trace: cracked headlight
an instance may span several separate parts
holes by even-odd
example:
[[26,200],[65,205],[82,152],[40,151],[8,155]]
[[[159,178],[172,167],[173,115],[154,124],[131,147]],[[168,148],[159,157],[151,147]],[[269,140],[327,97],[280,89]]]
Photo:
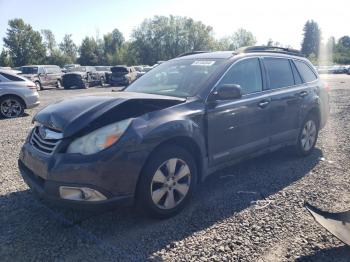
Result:
[[116,143],[123,134],[133,119],[127,119],[103,127],[96,130],[84,136],[78,138],[73,141],[69,146],[66,153],[79,153],[84,155],[88,155],[96,153],[105,149]]

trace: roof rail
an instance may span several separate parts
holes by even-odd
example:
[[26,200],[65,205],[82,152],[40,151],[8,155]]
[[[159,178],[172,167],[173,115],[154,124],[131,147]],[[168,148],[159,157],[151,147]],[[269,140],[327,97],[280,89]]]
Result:
[[205,53],[212,52],[210,51],[193,51],[189,52],[183,53],[177,56],[177,57],[181,57],[191,55]]
[[238,53],[248,53],[259,52],[263,52],[280,53],[287,54],[304,57],[304,56],[299,50],[288,48],[279,47],[275,46],[246,46],[248,47],[243,47],[237,50]]

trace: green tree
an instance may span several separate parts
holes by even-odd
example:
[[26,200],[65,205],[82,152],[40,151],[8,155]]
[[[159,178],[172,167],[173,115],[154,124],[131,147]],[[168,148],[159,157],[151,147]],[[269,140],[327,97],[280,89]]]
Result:
[[327,40],[326,47],[326,49],[328,53],[333,53],[335,52],[336,42],[334,37],[333,36],[331,37]]
[[122,59],[121,57],[123,56],[120,52],[125,50],[126,48],[127,47],[123,47],[125,40],[123,35],[118,29],[114,29],[111,33],[106,34],[103,38],[104,50],[104,62],[109,65],[114,65],[122,63]]
[[63,39],[63,41],[59,44],[59,48],[62,52],[64,57],[68,58],[69,61],[66,63],[75,63],[77,56],[78,49],[76,45],[72,39],[72,35],[70,34],[66,34]]
[[338,46],[342,48],[349,49],[350,49],[350,37],[348,36],[345,36],[341,37],[338,41]]
[[308,57],[312,54],[313,54],[317,57],[318,57],[321,39],[321,31],[318,25],[315,21],[311,20],[308,20],[304,26],[303,31],[304,31],[302,44],[301,49],[302,53],[306,55]]
[[256,44],[256,39],[252,33],[242,28],[240,28],[230,36],[227,36],[222,38],[216,42],[216,46],[215,49],[218,50],[235,50],[241,47],[248,46],[252,46]]
[[230,48],[231,46],[232,50],[238,49],[238,48],[246,46],[252,46],[256,44],[256,39],[252,33],[252,32],[246,30],[242,28],[240,28],[233,34],[232,38],[232,42]]
[[46,47],[48,54],[48,56],[51,56],[53,52],[53,50],[57,47],[57,43],[56,42],[55,37],[52,31],[48,29],[42,29],[41,32],[43,36],[44,40],[44,43]]
[[82,43],[79,50],[80,56],[78,59],[79,63],[83,65],[98,65],[99,63],[99,58],[98,45],[96,41],[93,37],[85,37],[82,41]]
[[0,54],[0,66],[6,67],[10,67],[12,66],[12,62],[11,57],[8,51],[3,48],[1,53]]
[[22,19],[13,19],[8,22],[9,27],[4,38],[4,46],[7,48],[15,66],[22,66],[28,64],[38,64],[44,61],[46,55],[46,51],[45,46],[42,41],[42,38],[39,32],[35,31],[29,24],[25,24]]
[[140,63],[147,64],[153,64],[159,60],[167,60],[185,52],[200,50],[209,50],[214,47],[213,28],[205,25],[203,23],[186,17],[172,16],[168,17],[162,16],[154,16],[153,18],[144,20],[138,28],[133,31],[132,36],[132,45],[130,46],[138,57],[137,59]]
[[267,46],[280,47],[282,46],[280,42],[276,41],[274,41],[270,38],[267,43]]

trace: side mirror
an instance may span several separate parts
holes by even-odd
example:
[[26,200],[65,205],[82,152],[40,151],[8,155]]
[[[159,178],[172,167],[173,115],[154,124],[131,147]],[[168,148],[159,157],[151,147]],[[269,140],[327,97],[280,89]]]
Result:
[[238,99],[242,97],[242,93],[241,86],[237,84],[224,84],[220,86],[213,92],[210,100],[229,100]]

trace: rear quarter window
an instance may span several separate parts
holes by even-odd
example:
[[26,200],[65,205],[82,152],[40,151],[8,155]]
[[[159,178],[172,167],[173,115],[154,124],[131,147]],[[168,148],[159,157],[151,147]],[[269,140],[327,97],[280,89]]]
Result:
[[4,73],[0,73],[0,75],[7,79],[11,81],[23,81],[25,80],[21,78],[13,75]]
[[295,85],[294,84],[294,79],[291,66],[290,67],[290,63],[288,59],[280,58],[264,58],[263,60],[267,71],[267,73],[269,80],[269,89],[273,89],[291,86]]
[[306,63],[302,61],[294,60],[294,62],[298,70],[305,82],[311,82],[316,80],[317,78],[316,74],[312,71],[312,70]]

